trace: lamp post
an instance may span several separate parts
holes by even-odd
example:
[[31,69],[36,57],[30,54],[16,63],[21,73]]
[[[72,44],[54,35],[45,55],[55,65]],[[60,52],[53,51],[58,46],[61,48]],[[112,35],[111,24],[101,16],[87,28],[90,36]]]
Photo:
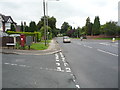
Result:
[[46,20],[45,16],[46,18],[45,12],[46,14],[45,5],[45,0],[43,0],[43,5],[44,17],[44,35],[45,45],[46,47],[46,21],[45,18]]
[[[47,24],[46,32],[48,32],[48,5],[48,1],[61,1],[59,0],[47,0],[46,5],[46,11],[47,21],[46,25]],[[48,33],[47,34],[47,37],[46,38],[48,42]]]

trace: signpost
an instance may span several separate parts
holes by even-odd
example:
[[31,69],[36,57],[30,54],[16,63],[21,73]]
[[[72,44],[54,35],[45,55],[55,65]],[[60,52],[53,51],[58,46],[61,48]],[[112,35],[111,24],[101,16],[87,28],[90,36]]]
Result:
[[26,36],[26,44],[28,47],[30,51],[30,47],[33,41],[32,38],[32,36]]

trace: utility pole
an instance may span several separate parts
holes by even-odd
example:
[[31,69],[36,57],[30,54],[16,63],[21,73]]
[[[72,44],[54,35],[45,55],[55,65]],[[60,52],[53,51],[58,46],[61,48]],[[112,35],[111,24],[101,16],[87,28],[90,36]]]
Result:
[[45,46],[47,45],[46,42],[46,19],[45,10],[46,12],[45,7],[45,0],[43,0],[43,5],[44,17],[44,34]]

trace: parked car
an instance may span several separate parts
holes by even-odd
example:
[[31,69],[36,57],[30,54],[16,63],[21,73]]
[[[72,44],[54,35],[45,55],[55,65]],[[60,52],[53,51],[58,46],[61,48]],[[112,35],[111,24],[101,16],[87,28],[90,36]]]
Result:
[[67,36],[64,36],[63,39],[63,43],[71,43],[71,39]]

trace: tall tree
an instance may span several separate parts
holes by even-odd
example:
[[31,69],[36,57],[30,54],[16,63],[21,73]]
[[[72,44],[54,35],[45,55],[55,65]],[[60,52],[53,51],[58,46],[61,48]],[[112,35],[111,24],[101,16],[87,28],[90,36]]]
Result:
[[24,30],[24,26],[22,21],[21,24],[20,31],[23,32]]
[[29,27],[27,26],[25,26],[25,32],[29,32]]
[[37,29],[36,23],[33,21],[31,21],[29,25],[29,32],[39,31]]
[[118,31],[117,27],[117,23],[112,21],[111,21],[109,22],[108,22],[102,26],[102,31],[103,29],[102,33],[103,31],[105,35],[109,35],[109,36],[113,35],[117,35],[118,33],[117,29]]
[[95,35],[99,35],[100,33],[100,21],[99,16],[96,16],[94,20],[94,23],[92,29],[92,34]]
[[90,24],[90,20],[89,16],[86,20],[85,31],[86,35],[88,35],[89,31],[90,27],[89,29]]
[[70,27],[71,29],[71,26],[67,23],[69,22],[64,22],[61,27],[61,32],[62,34],[66,34]]
[[[57,36],[56,21],[56,18],[52,16],[53,17],[45,16],[46,22],[46,26],[48,23],[48,26],[52,29],[52,33],[53,37],[56,36]],[[37,26],[38,30],[40,30],[44,25],[44,15],[38,23]],[[48,21],[48,22],[47,23],[47,21]]]

